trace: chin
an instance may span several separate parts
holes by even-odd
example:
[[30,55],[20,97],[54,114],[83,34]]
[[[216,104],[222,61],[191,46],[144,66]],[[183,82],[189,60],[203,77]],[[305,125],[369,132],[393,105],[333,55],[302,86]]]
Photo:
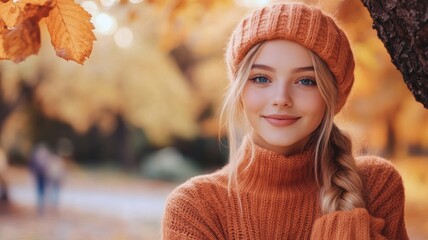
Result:
[[264,138],[265,144],[266,144],[270,146],[275,149],[284,149],[285,151],[292,150],[290,149],[296,150],[303,149],[304,146],[307,141],[307,139],[298,139],[300,140],[294,139],[289,139],[291,138],[286,139],[285,140],[283,136],[276,138],[269,137],[271,138]]
[[297,142],[284,141],[278,140],[268,140],[264,143],[274,148],[281,149],[286,149],[293,148],[298,145]]

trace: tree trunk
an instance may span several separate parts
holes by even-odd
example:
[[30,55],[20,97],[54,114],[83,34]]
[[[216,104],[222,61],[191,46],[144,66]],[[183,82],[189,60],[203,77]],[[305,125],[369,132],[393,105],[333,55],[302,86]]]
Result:
[[417,101],[422,103],[428,110],[428,1],[424,0],[361,0],[367,9],[368,9],[373,20],[373,27],[377,32],[379,37],[383,43],[392,59],[393,63],[402,74],[405,82]]
[[[0,137],[2,133],[4,125],[9,116],[20,106],[33,100],[35,90],[41,81],[43,77],[42,72],[37,76],[38,78],[35,84],[31,85],[24,81],[21,81],[20,83],[18,96],[15,101],[11,102],[7,102],[4,98],[4,90],[0,85]],[[1,188],[0,197],[0,205],[8,204],[10,200],[8,190],[8,185],[5,177],[0,174],[0,190]],[[0,81],[3,81],[1,74],[1,71],[5,71],[7,70],[0,66]]]
[[9,201],[8,190],[8,186],[6,182],[2,176],[0,174],[0,205],[3,204],[8,203]]

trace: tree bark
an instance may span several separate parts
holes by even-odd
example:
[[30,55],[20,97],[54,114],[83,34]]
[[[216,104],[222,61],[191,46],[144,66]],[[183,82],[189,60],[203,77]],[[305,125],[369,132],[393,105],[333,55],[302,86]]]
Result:
[[373,20],[373,26],[392,59],[393,63],[402,74],[405,82],[411,92],[417,101],[423,104],[426,109],[428,109],[428,1],[424,0],[362,0],[364,6],[368,9]]

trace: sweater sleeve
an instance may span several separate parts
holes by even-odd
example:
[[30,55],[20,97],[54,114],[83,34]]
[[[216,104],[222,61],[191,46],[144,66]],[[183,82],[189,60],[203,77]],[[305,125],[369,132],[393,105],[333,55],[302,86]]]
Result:
[[315,221],[312,231],[311,239],[318,239],[396,239],[403,240],[408,238],[404,221],[404,189],[401,177],[392,164],[383,159],[375,157],[366,157],[363,159],[359,159],[359,172],[361,176],[363,184],[363,194],[366,200],[366,208],[357,208],[350,211],[336,211],[332,213],[324,215]]
[[402,178],[399,173],[390,162],[382,158],[376,157],[370,157],[368,156],[358,159],[360,175],[361,175],[365,192],[367,208],[372,216],[383,219],[385,221],[385,225],[382,231],[382,235],[389,239],[397,239],[401,240],[408,239],[407,233],[404,220],[405,194]]
[[367,210],[363,208],[357,208],[351,211],[336,211],[332,213],[324,215],[315,221],[312,231],[311,239],[326,239],[352,239],[367,240],[372,239],[376,240],[387,239],[380,234],[382,229],[384,226],[384,220],[370,216]]
[[212,215],[211,207],[210,207],[208,202],[198,193],[204,189],[191,181],[180,186],[172,192],[168,198],[162,224],[162,239],[166,240],[185,239],[222,239],[218,223],[216,225],[216,217]]

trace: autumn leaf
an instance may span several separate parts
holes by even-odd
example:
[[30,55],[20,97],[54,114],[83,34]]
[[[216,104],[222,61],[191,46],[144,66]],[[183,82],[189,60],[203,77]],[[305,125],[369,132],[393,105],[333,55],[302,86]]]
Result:
[[49,10],[50,12],[53,3],[52,0],[21,0],[16,3],[16,4],[19,8],[23,17],[23,20],[28,20],[32,18],[33,23],[34,22],[38,22],[40,19],[45,17],[49,15]]
[[1,29],[0,34],[5,29],[12,29],[21,22],[33,17],[38,16],[35,20],[38,22],[42,17],[46,17],[49,9],[50,8],[51,0],[22,0],[15,3],[13,0],[2,2],[0,0],[0,22],[3,22],[0,24],[2,31]]
[[6,3],[0,2],[0,16],[1,20],[0,21],[3,21],[5,26],[3,26],[2,30],[6,27],[11,28],[15,26],[19,20],[21,16],[19,8],[15,5],[13,1],[11,0],[12,1],[4,2]]
[[0,8],[1,19],[3,25],[1,34],[0,47],[0,59],[9,59],[17,63],[23,60],[30,55],[38,53],[40,46],[40,36],[39,21],[48,15],[50,9],[51,1],[49,0],[22,0],[15,4],[11,1],[5,3],[1,3]]
[[4,39],[0,38],[0,60],[2,60],[7,59],[7,55],[4,49],[3,44],[3,40]]
[[52,9],[49,15],[46,19],[46,23],[51,37],[51,41],[58,56],[67,60],[73,60],[81,64],[88,58],[92,51],[94,41],[95,37],[92,31],[94,27],[90,21],[91,15],[84,10],[80,5],[71,0],[56,0]]
[[3,34],[4,44],[3,42],[4,51],[9,58],[11,60],[17,63],[23,60],[27,57],[38,52],[40,48],[40,32],[39,25],[27,20],[14,27],[14,31],[9,31]]
[[92,32],[93,26],[89,21],[91,16],[79,5],[72,0],[24,0],[16,1],[10,0],[8,1],[0,0],[0,59],[10,59],[16,62],[20,62],[30,55],[38,52],[40,48],[40,36],[39,21],[46,17],[49,32],[51,36],[52,43],[56,51],[57,55],[67,60],[73,60],[82,64],[92,51],[92,47],[95,37]]

